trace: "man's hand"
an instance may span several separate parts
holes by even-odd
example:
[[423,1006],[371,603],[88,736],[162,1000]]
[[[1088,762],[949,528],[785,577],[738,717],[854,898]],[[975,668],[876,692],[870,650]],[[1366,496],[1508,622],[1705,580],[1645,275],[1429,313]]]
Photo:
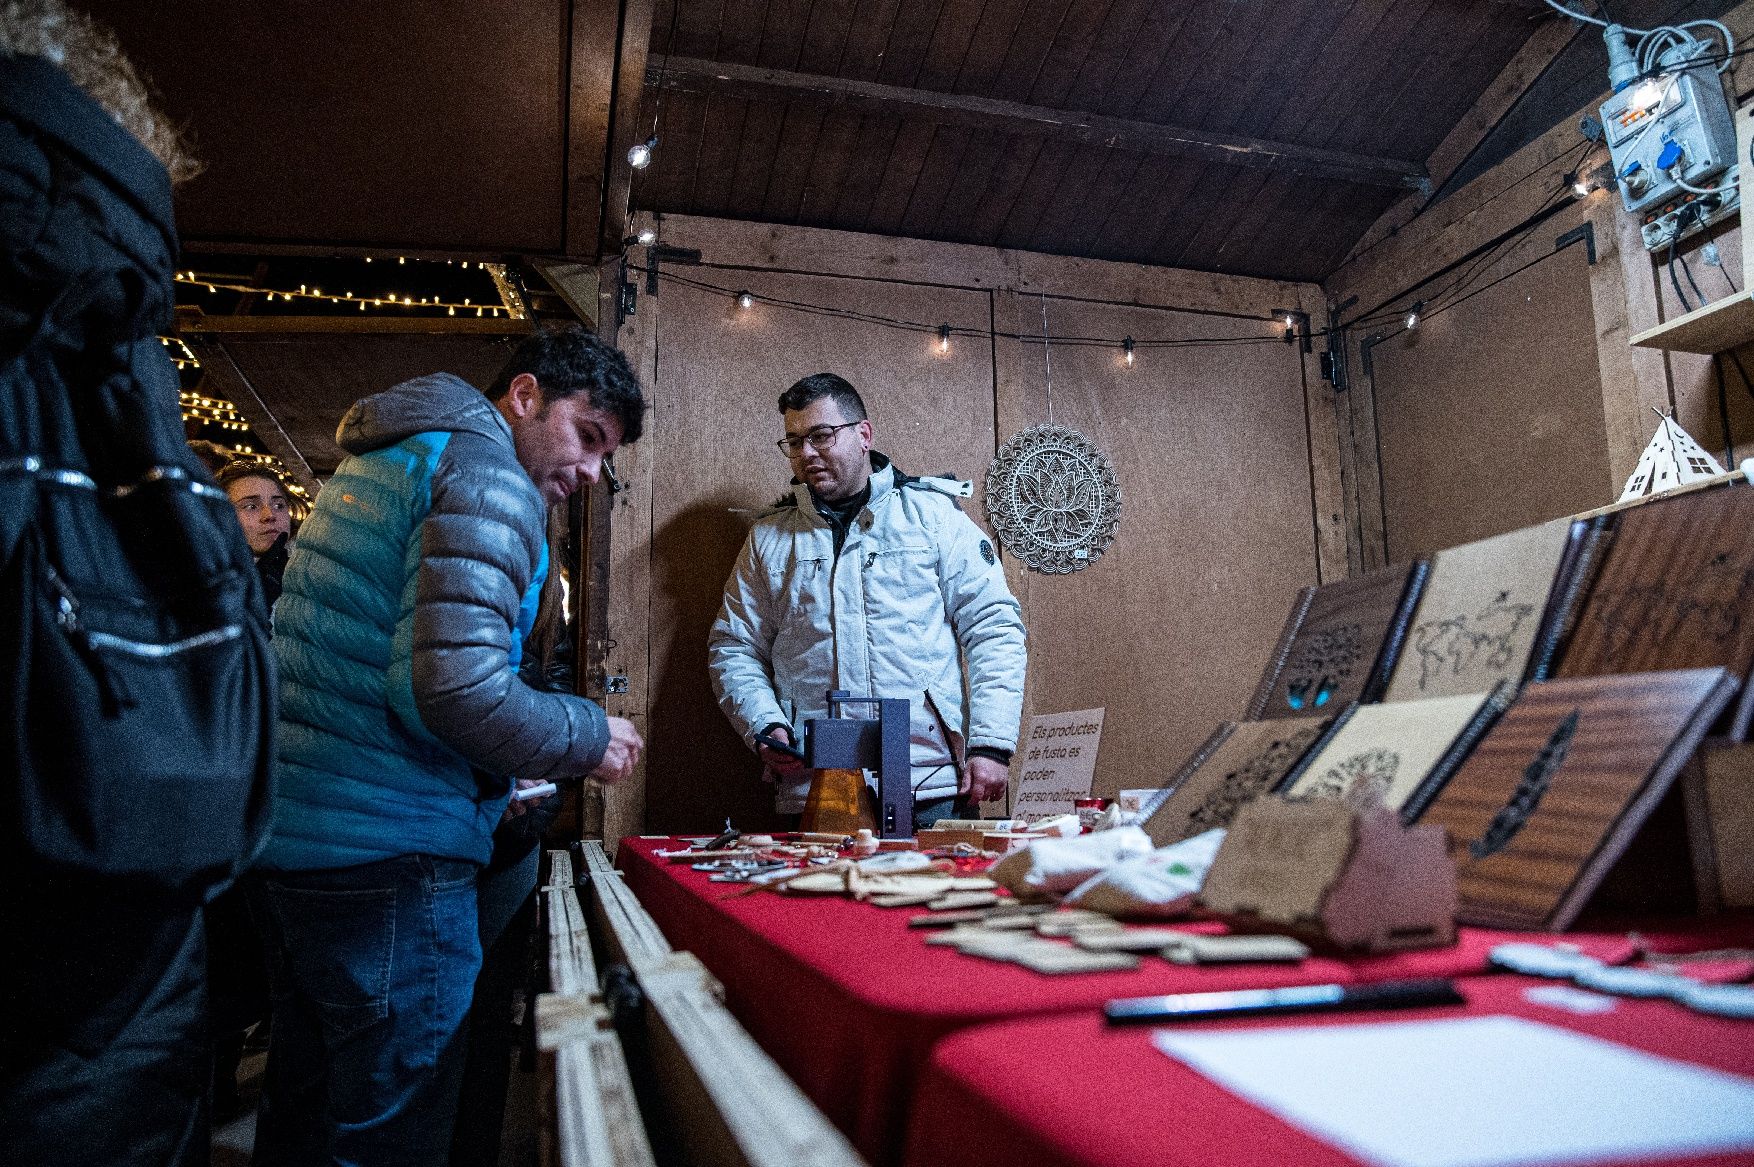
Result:
[[[557,793],[521,801],[515,798],[509,801],[501,820],[502,823],[523,816],[536,804],[559,796]],[[542,780],[520,778],[515,780],[513,786],[514,790],[527,789],[544,784]]]
[[[757,749],[758,755],[772,773],[789,781],[796,779],[804,773],[806,769],[803,761],[758,743]],[[789,745],[794,744],[789,730],[782,726],[775,726],[767,731],[772,737]]]
[[965,787],[959,792],[966,794],[971,802],[977,803],[1003,800],[1008,786],[1009,771],[1007,767],[992,759],[981,755],[968,757],[965,768]]
[[630,775],[638,761],[643,750],[643,739],[631,721],[610,715],[607,719],[610,741],[601,761],[589,776],[606,784],[615,784]]

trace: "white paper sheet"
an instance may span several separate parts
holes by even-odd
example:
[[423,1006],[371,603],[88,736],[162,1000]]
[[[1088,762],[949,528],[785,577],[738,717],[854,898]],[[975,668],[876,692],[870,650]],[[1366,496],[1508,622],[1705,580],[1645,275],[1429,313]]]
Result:
[[1317,1138],[1382,1167],[1504,1167],[1754,1149],[1754,1080],[1708,1070],[1514,1016],[1486,1016],[1463,1019],[1225,1032],[1160,1029],[1153,1036],[1159,1049]]

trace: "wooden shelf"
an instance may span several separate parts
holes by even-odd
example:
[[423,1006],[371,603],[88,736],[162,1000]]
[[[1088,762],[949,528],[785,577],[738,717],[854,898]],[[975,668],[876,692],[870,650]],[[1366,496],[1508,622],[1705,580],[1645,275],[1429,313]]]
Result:
[[1754,295],[1743,291],[1713,302],[1666,323],[1634,335],[1629,343],[1634,346],[1709,355],[1735,348],[1754,341]]

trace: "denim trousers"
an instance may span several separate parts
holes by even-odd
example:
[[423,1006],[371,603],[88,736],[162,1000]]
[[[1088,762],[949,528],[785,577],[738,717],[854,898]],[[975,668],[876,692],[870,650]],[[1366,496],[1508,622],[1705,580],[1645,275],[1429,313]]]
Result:
[[298,872],[262,872],[252,879],[249,895],[269,956],[274,1020],[253,1161],[262,1167],[299,1167],[330,1163],[361,1167],[430,1167],[446,1160],[459,1100],[469,1006],[481,959],[477,919],[476,864],[412,855],[349,868]]

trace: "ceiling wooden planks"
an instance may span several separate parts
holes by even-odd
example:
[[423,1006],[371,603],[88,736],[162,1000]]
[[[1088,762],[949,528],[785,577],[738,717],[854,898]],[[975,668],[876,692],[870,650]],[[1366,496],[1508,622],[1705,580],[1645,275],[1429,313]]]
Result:
[[[661,0],[654,25],[652,66],[662,71],[668,53],[696,72],[703,61],[779,71],[772,74],[666,81],[661,148],[693,156],[653,168],[635,188],[634,206],[647,211],[707,214],[1299,279],[1324,276],[1396,196],[1392,187],[1364,184],[1298,160],[1239,166],[1126,136],[1057,135],[1048,116],[1040,127],[982,106],[946,108],[941,100],[884,106],[894,91],[836,90],[836,80],[1017,104],[1013,107],[1156,125],[1420,166],[1531,34],[1539,5],[1508,0],[937,0]],[[675,43],[667,29],[676,3]]]
[[[1538,27],[1541,0],[540,0],[511,21],[455,0],[305,7],[241,16],[179,0],[93,0],[194,132],[210,173],[178,193],[185,234],[197,241],[592,256],[620,248],[626,209],[838,228],[1301,280],[1323,278],[1412,180]],[[624,155],[656,125],[660,143],[650,168],[633,172]],[[1626,0],[1651,9],[1674,0]]]

